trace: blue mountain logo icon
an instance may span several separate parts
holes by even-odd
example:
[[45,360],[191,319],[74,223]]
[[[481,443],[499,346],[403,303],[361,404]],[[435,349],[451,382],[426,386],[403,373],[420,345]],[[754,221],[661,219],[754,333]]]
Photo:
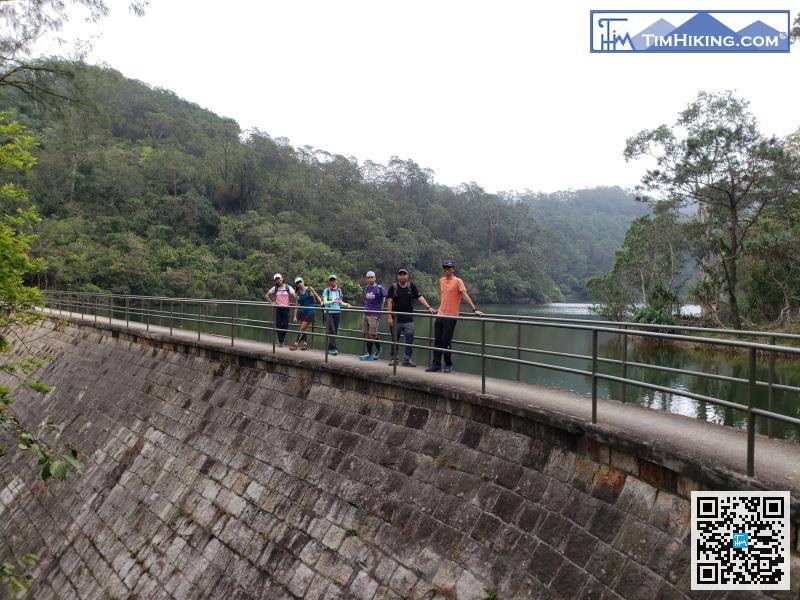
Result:
[[719,36],[736,36],[736,32],[723,24],[708,13],[699,13],[690,19],[685,23],[674,30],[672,34],[702,35]]
[[662,18],[637,34],[632,39],[633,47],[637,50],[644,50],[648,49],[648,40],[647,35],[653,35],[661,37],[665,36],[672,32],[676,27]]

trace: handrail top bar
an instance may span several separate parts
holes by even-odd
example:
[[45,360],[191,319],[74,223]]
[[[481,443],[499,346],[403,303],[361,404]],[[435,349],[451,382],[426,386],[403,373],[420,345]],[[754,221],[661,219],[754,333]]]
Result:
[[[505,319],[510,319],[521,322],[527,321],[586,324],[602,326],[631,327],[636,327],[644,329],[668,329],[684,331],[696,331],[732,335],[758,337],[772,337],[786,339],[800,340],[800,334],[795,334],[783,332],[774,332],[717,328],[711,328],[677,325],[640,323],[628,321],[614,321],[595,319],[582,319],[563,317],[554,317],[530,315],[519,315],[500,313],[484,313],[485,317]],[[261,301],[241,300],[206,299],[182,297],[169,297],[120,294],[113,294],[102,292],[86,292],[55,290],[42,290],[43,293],[66,294],[139,299],[185,301],[189,301],[197,303],[207,303],[224,304],[228,303],[251,304],[261,304]],[[459,313],[467,316],[471,313]]]
[[[567,323],[550,321],[524,320],[517,318],[504,319],[500,318],[464,316],[441,316],[462,321],[479,321],[506,324],[523,324],[555,327],[566,329],[593,331],[618,335],[626,335],[679,341],[683,341],[758,350],[766,352],[773,351],[785,354],[800,355],[800,348],[736,340],[655,332],[617,327],[593,326],[591,321],[577,319]],[[43,293],[64,294],[74,294],[115,298],[153,300],[189,303],[225,304],[276,307],[276,304],[262,301],[178,298],[85,292],[72,292],[56,290],[43,290]],[[346,312],[380,314],[405,314],[436,319],[437,315],[421,311],[412,313],[396,313],[384,310],[367,310],[362,307],[356,308],[339,308],[334,312]],[[302,308],[324,311],[328,309],[318,306],[307,306]],[[301,308],[298,304],[283,308]],[[658,328],[667,328],[668,326],[654,325]],[[700,331],[706,331],[702,328],[693,328]],[[735,332],[735,330],[722,330],[728,332]],[[577,323],[589,323],[581,326]],[[768,337],[772,334],[763,334]]]

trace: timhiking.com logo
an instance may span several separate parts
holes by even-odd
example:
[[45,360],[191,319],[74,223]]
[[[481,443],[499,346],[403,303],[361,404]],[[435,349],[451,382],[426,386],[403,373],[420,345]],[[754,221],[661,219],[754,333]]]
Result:
[[590,15],[590,52],[624,52],[789,52],[790,10],[749,11],[695,11],[677,10],[655,11],[651,10],[611,11],[591,10]]

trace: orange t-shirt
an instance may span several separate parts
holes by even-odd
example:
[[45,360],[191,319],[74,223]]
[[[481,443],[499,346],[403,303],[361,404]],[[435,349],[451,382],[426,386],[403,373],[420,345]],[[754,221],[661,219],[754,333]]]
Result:
[[461,294],[467,292],[463,281],[459,278],[454,276],[450,279],[443,277],[439,279],[441,302],[438,314],[445,315],[458,316],[461,300]]

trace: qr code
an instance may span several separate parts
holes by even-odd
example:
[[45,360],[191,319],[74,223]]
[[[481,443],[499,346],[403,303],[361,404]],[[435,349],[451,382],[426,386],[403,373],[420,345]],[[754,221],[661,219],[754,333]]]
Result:
[[742,589],[789,590],[789,535],[789,492],[704,492],[691,492],[692,511],[691,548],[692,590],[737,590]]

